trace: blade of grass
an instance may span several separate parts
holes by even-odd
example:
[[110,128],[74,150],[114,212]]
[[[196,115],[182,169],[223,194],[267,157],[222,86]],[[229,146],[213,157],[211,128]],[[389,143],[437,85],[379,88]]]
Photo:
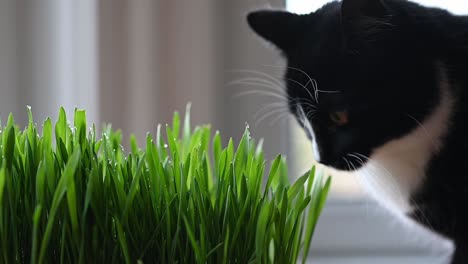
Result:
[[[76,149],[72,155],[69,161],[66,165],[64,171],[63,176],[58,183],[57,188],[54,194],[52,204],[43,238],[41,244],[40,252],[39,257],[39,263],[43,263],[49,243],[52,232],[53,226],[54,228],[55,217],[62,199],[66,193],[69,182],[73,180],[72,178],[77,167],[80,156],[80,150]],[[75,215],[74,209],[69,207],[70,215]],[[74,224],[77,225],[77,223]]]

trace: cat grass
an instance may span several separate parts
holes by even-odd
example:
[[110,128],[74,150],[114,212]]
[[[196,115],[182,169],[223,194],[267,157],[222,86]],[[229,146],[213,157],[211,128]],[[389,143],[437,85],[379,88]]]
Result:
[[60,109],[55,126],[49,118],[42,125],[40,135],[29,108],[29,125],[21,131],[10,114],[6,125],[0,127],[0,263],[279,263],[306,262],[315,227],[330,188],[330,179],[312,169],[292,183],[288,180],[287,165],[283,157],[278,156],[270,163],[265,161],[261,143],[255,144],[247,128],[239,143],[235,145],[232,139],[223,147],[220,133],[212,133],[210,126],[198,126],[191,129],[189,110],[182,121],[176,112],[171,125],[158,126],[155,136],[148,134],[142,149],[132,135],[129,143],[130,151],[126,152],[122,146],[122,133],[106,126],[98,138],[95,126],[88,127],[85,110],[75,110],[73,123],[68,122],[64,109]]

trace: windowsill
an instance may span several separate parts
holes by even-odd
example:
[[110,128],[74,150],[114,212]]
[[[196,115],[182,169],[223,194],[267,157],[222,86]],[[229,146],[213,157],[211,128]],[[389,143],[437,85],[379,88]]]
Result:
[[348,263],[433,263],[431,264],[447,263],[453,249],[452,243],[431,232],[405,217],[391,212],[383,208],[373,201],[363,197],[350,200],[330,197],[319,221],[312,243],[311,256],[315,263],[331,263],[335,264]]
[[444,260],[438,260],[433,257],[429,257],[422,255],[417,255],[415,256],[411,255],[406,256],[340,256],[336,257],[324,256],[318,256],[310,257],[307,263],[314,264],[377,264],[393,264],[397,263],[402,264],[410,264],[445,263],[449,263]]

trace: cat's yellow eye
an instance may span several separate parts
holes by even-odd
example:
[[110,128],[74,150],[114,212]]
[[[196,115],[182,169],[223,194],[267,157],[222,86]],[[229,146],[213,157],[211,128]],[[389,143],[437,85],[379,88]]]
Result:
[[337,111],[335,112],[330,113],[330,118],[335,125],[339,126],[343,126],[349,123],[348,113],[345,111]]

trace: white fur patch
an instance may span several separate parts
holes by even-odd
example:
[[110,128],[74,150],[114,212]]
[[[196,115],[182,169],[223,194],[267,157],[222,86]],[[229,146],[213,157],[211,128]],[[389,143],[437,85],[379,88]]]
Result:
[[409,212],[413,209],[410,205],[410,194],[417,190],[423,182],[425,177],[425,169],[432,156],[439,151],[443,138],[447,132],[454,102],[454,98],[450,93],[447,73],[444,67],[439,67],[441,96],[439,104],[431,115],[421,123],[412,117],[408,116],[418,123],[418,127],[409,134],[399,139],[391,141],[375,150],[369,160],[364,166],[353,173],[357,173],[363,181],[366,188],[375,198],[389,208],[401,212]]
[[315,136],[313,135],[314,138],[312,142],[313,147],[314,159],[318,162],[320,162],[321,156],[320,158],[320,154],[318,150],[318,146],[316,140],[315,141]]
[[307,119],[305,119],[305,127],[309,132],[311,134],[312,140],[312,146],[313,150],[314,158],[317,162],[320,162],[321,157],[320,156],[318,145],[316,139],[315,133],[312,126],[311,125],[309,120]]
[[303,123],[304,125],[304,129],[310,133],[311,137],[313,154],[314,154],[314,159],[318,162],[320,162],[321,157],[320,156],[318,145],[316,139],[315,133],[310,122],[306,116],[302,107],[303,106],[299,106],[298,109],[298,113],[299,117]]

